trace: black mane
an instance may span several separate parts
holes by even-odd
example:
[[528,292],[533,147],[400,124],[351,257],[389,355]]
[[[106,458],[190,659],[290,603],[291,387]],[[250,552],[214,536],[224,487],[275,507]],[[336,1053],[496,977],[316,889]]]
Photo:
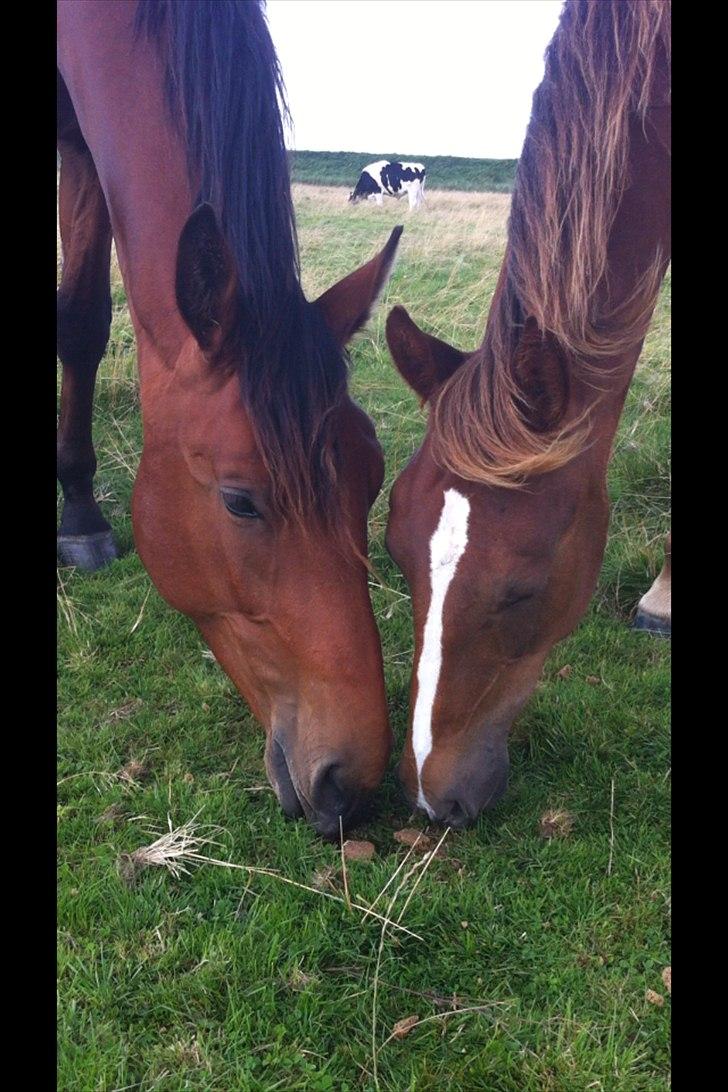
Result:
[[185,140],[189,174],[201,201],[212,205],[236,265],[245,320],[241,351],[237,358],[242,394],[261,454],[268,466],[278,506],[283,513],[304,519],[315,509],[328,516],[334,503],[335,472],[331,413],[346,392],[347,374],[345,356],[333,341],[318,312],[305,300],[300,285],[298,248],[282,117],[287,116],[284,84],[260,0],[138,0],[134,33],[148,37],[155,45],[165,66],[165,90],[170,111]]

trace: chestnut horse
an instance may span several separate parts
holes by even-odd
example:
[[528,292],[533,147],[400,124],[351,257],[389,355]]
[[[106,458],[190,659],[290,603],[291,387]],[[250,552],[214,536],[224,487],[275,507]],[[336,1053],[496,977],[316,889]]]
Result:
[[389,314],[386,337],[400,373],[431,408],[425,440],[392,488],[387,545],[411,587],[415,631],[415,663],[411,687],[411,720],[399,773],[409,798],[433,818],[462,827],[501,796],[507,784],[509,727],[537,684],[548,651],[573,629],[587,608],[600,569],[608,528],[606,470],[623,405],[669,259],[670,209],[669,3],[664,0],[568,0],[547,53],[544,79],[536,92],[512,199],[506,253],[481,347],[464,353],[420,330],[400,306]]
[[161,596],[193,619],[216,657],[267,730],[267,774],[287,815],[305,815],[324,836],[338,835],[382,778],[391,748],[380,643],[367,590],[367,515],[383,481],[383,461],[372,423],[348,395],[345,344],[364,323],[390,272],[401,228],[396,229],[381,254],[310,303],[301,290],[281,107],[282,82],[262,8],[246,0],[130,0],[59,0],[58,13],[60,216],[64,261],[58,313],[59,354],[63,367],[57,470],[65,498],[58,544],[62,562],[95,569],[117,555],[111,534],[92,493],[96,463],[90,431],[95,373],[107,343],[111,311],[109,261],[113,235],[137,338],[144,445],[133,497],[134,534],[139,554]]

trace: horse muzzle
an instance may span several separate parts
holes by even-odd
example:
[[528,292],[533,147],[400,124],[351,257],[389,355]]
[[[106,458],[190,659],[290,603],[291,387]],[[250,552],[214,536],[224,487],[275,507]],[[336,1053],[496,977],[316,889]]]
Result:
[[284,742],[280,737],[273,735],[266,750],[266,770],[283,811],[289,818],[305,817],[319,835],[326,840],[338,840],[341,832],[366,819],[373,810],[371,793],[358,787],[341,756],[328,756],[310,769],[297,769]]

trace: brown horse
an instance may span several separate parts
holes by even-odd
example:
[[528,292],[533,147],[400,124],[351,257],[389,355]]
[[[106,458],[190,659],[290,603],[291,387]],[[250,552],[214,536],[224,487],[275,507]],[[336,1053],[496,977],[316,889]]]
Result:
[[391,747],[380,644],[367,589],[366,517],[383,481],[383,458],[370,420],[348,396],[345,345],[365,321],[389,274],[401,229],[396,229],[381,254],[309,304],[301,289],[281,108],[282,83],[264,15],[257,2],[59,0],[58,13],[60,212],[64,265],[58,301],[59,355],[63,366],[58,474],[65,497],[58,546],[63,562],[93,569],[116,556],[113,538],[92,493],[96,463],[90,431],[95,373],[106,346],[110,325],[109,257],[113,234],[137,339],[145,447],[133,496],[134,533],[140,555],[161,596],[196,622],[209,647],[267,729],[266,768],[285,813],[306,816],[324,836],[336,835],[382,778]]
[[402,375],[431,409],[425,441],[392,489],[387,543],[412,589],[416,659],[411,688],[412,716],[399,773],[409,797],[432,817],[460,827],[498,799],[507,785],[509,728],[534,688],[549,650],[575,627],[590,601],[602,560],[608,525],[606,474],[613,438],[669,257],[670,110],[669,105],[669,4],[663,0],[568,0],[547,54],[544,80],[536,92],[512,200],[506,254],[481,347],[464,353],[421,331],[402,308],[393,309],[386,324],[390,350]]

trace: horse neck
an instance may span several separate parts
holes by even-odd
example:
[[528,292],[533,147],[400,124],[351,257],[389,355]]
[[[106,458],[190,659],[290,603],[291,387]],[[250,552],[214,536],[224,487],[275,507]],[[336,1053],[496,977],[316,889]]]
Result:
[[71,96],[81,129],[91,153],[108,206],[118,259],[137,340],[139,370],[143,408],[159,374],[172,370],[190,335],[179,313],[175,297],[175,270],[178,239],[193,205],[184,149],[165,108],[161,66],[154,50],[145,42],[133,39],[133,5],[86,0],[83,4],[61,4],[59,11],[58,40],[59,66]]
[[572,363],[572,412],[578,412],[590,405],[594,431],[605,444],[611,444],[644,342],[644,336],[658,298],[659,289],[670,260],[670,163],[669,140],[670,111],[666,101],[659,101],[648,109],[644,124],[636,115],[631,122],[628,174],[630,181],[621,200],[610,234],[607,255],[607,275],[597,289],[596,304],[600,312],[618,316],[613,329],[617,344],[623,330],[632,328],[636,316],[642,316],[642,337],[611,355],[588,357],[585,362]]

